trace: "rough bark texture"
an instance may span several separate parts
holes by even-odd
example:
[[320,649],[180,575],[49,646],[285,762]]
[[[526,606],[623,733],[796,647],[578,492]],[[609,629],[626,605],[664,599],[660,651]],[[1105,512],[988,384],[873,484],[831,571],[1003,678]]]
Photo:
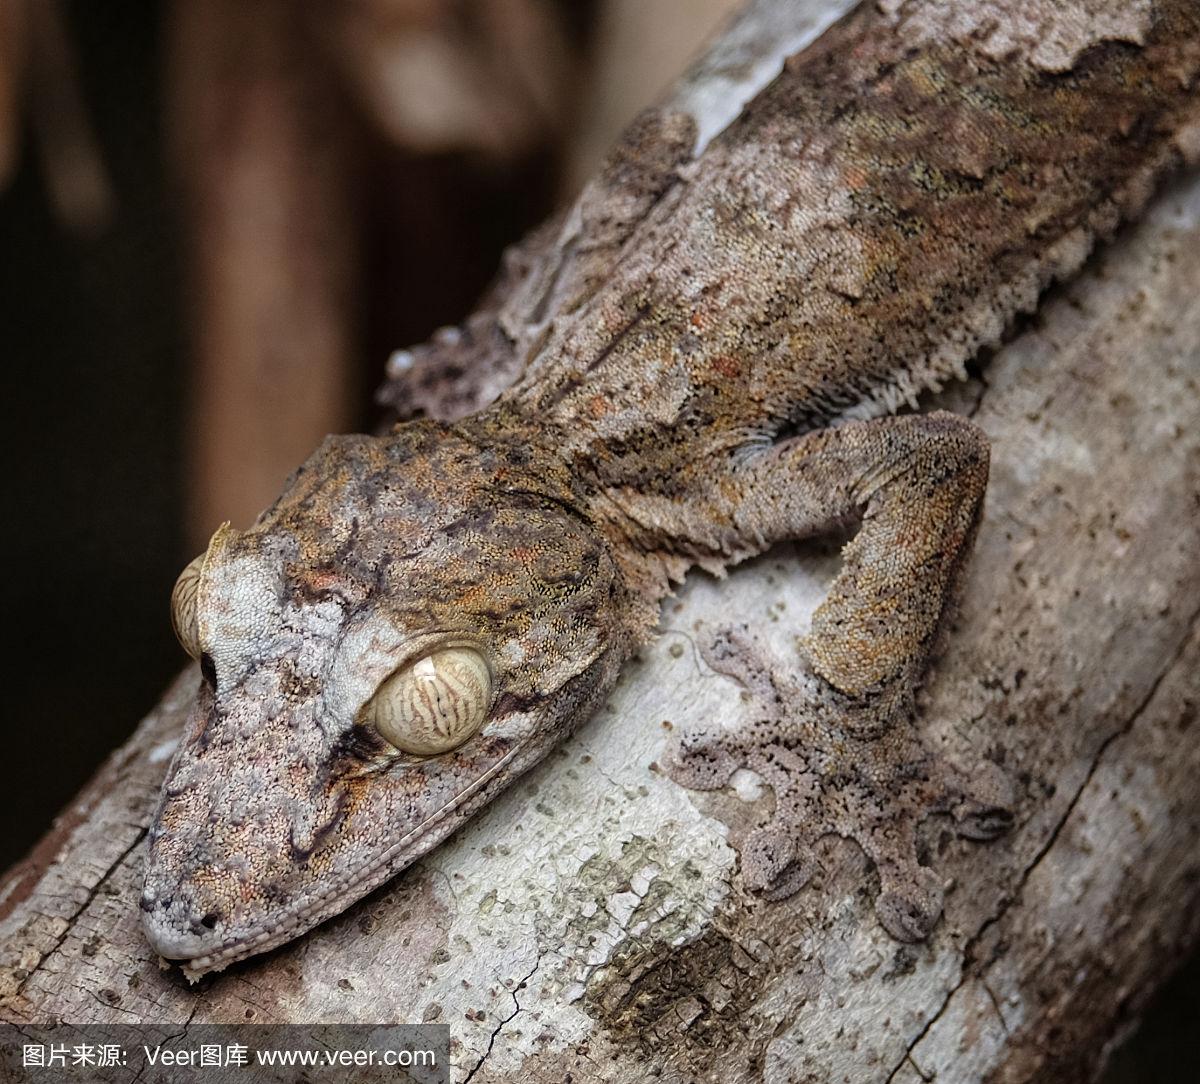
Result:
[[[160,972],[137,924],[143,838],[195,674],[188,671],[0,889],[0,1016],[10,1021],[441,1020],[452,1025],[458,1079],[548,1081],[1006,1081],[1087,1079],[1200,932],[1200,741],[1200,387],[1200,180],[1187,179],[1159,198],[1144,221],[1107,248],[972,380],[941,397],[941,404],[972,414],[994,443],[988,506],[955,632],[927,687],[923,715],[931,742],[966,762],[984,752],[1001,761],[1019,783],[1018,826],[997,844],[973,845],[930,823],[926,843],[952,878],[944,917],[927,944],[901,946],[883,934],[870,909],[875,892],[853,845],[830,842],[817,884],[778,904],[744,895],[731,842],[771,798],[743,776],[735,794],[685,792],[656,770],[669,730],[744,711],[735,686],[706,670],[692,643],[702,627],[741,619],[765,630],[780,651],[791,649],[838,565],[832,549],[778,550],[720,582],[695,575],[663,613],[661,637],[624,676],[610,704],[549,759],[443,846],[366,900],[300,941],[189,988],[176,972]],[[796,46],[769,18],[801,6],[760,2],[741,23],[743,90],[769,75],[772,51]],[[697,87],[732,65],[699,67],[680,100]]]

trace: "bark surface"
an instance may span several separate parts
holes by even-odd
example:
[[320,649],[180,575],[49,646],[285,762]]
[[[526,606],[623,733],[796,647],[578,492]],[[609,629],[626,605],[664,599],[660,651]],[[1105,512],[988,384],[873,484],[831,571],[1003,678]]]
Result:
[[[685,792],[656,768],[670,730],[745,712],[737,687],[707,670],[693,645],[715,625],[746,620],[790,652],[838,566],[832,547],[780,548],[719,582],[696,574],[664,609],[660,637],[624,675],[610,703],[558,751],[443,846],[362,902],[301,940],[190,988],[176,971],[160,971],[138,926],[143,840],[196,674],[188,670],[0,888],[0,1019],[198,1024],[215,1021],[440,1021],[451,1025],[457,1079],[546,1081],[1014,1081],[1088,1079],[1200,933],[1200,740],[1200,306],[1200,178],[1185,178],[1157,198],[1144,220],[1102,251],[971,379],[939,397],[936,404],[972,415],[993,442],[988,506],[953,634],[925,689],[922,717],[930,742],[967,764],[983,753],[1002,762],[1018,784],[1017,827],[997,843],[973,844],[930,821],[925,844],[951,878],[944,917],[926,944],[898,945],[881,930],[870,908],[876,891],[855,846],[830,840],[815,884],[779,904],[743,893],[732,840],[754,823],[771,797],[743,773],[734,792]],[[744,100],[841,5],[754,3],[675,95],[711,134],[738,95]],[[400,402],[415,369],[464,344],[452,337],[400,369],[388,392]],[[518,259],[535,268],[555,259],[554,236],[546,233]],[[494,368],[446,386],[461,405],[466,380],[503,386],[503,355]]]

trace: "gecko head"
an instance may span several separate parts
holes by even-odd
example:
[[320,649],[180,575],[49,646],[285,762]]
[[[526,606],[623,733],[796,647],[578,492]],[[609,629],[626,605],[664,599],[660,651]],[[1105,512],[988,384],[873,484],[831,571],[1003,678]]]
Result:
[[173,596],[173,620],[183,646],[199,660],[202,674],[184,737],[170,767],[150,837],[142,907],[144,928],[154,948],[194,977],[291,939],[341,910],[445,838],[465,817],[541,756],[606,692],[623,657],[626,590],[604,538],[576,508],[552,454],[473,436],[461,428],[421,422],[399,427],[386,437],[331,437],[292,478],[278,501],[243,533],[223,526],[180,578]]

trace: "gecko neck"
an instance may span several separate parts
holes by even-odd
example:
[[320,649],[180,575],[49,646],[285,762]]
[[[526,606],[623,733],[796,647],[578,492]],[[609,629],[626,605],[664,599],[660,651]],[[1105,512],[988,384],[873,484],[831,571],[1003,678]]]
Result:
[[608,448],[591,420],[581,418],[571,425],[531,418],[511,402],[501,401],[456,423],[453,429],[476,446],[520,466],[511,478],[514,485],[535,487],[538,493],[586,521],[604,540],[621,572],[628,598],[625,606],[627,631],[635,646],[649,642],[658,623],[660,602],[672,593],[672,584],[680,582],[692,561],[667,551],[664,535],[631,516],[611,480],[621,475],[623,459],[620,449]]

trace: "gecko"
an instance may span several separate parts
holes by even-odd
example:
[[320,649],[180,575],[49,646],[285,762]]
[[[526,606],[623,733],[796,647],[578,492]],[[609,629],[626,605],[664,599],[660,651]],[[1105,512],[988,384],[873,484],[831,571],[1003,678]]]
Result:
[[504,297],[441,345],[430,380],[453,381],[453,361],[491,352],[499,358],[497,395],[460,418],[414,417],[378,434],[329,436],[249,529],[222,526],[174,586],[171,621],[201,675],[148,837],[141,913],[149,944],[193,979],[303,935],[424,855],[543,757],[603,703],[626,662],[654,637],[661,603],[693,567],[718,574],[780,542],[854,529],[797,660],[774,658],[747,628],[718,629],[704,649],[710,667],[745,687],[750,721],[681,733],[663,758],[666,772],[686,788],[722,788],[739,767],[757,771],[775,794],[772,813],[739,843],[745,888],[774,899],[799,891],[814,874],[813,844],[831,834],[858,842],[878,873],[875,913],[886,934],[905,942],[926,939],[942,914],[942,878],[918,859],[917,828],[929,814],[947,814],[965,837],[991,840],[1013,822],[1014,788],[998,764],[952,765],[923,742],[916,693],[944,640],[982,513],[990,453],[984,432],[959,414],[916,411],[918,396],[956,378],[1145,203],[1162,178],[1200,153],[1200,9],[1190,0],[1149,3],[887,0],[857,7],[797,55],[697,154],[694,118],[682,111],[650,110],[635,122],[570,213],[537,242],[551,256],[517,261],[509,291],[533,316],[517,331],[502,320]]

